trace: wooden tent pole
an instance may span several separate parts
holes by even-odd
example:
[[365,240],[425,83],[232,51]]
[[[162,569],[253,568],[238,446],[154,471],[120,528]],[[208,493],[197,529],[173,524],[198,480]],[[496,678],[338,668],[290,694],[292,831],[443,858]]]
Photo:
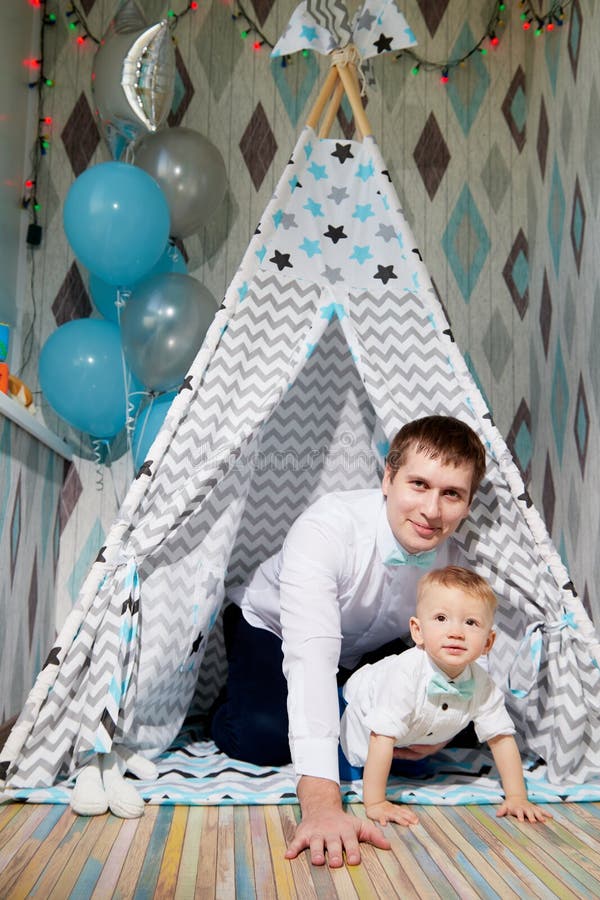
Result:
[[353,113],[356,125],[360,131],[363,137],[370,136],[373,132],[369,122],[361,100],[355,66],[350,63],[345,66],[340,66],[337,70],[341,81],[343,85]]
[[344,86],[341,80],[338,79],[335,90],[332,96],[319,132],[319,138],[327,138],[340,106],[344,92]]
[[325,106],[333,92],[338,75],[338,71],[336,66],[332,66],[325,80],[322,88],[306,120],[306,125],[316,130]]
[[371,136],[373,132],[361,100],[356,69],[352,63],[342,66],[332,65],[314,104],[306,120],[306,125],[316,130],[326,105],[329,100],[329,107],[319,133],[320,138],[327,137],[339,108],[344,92],[346,93],[354,118],[356,129],[361,137]]

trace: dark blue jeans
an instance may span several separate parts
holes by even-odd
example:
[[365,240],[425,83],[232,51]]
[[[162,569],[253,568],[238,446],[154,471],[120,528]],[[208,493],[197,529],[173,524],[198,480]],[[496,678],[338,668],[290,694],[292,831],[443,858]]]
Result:
[[[224,635],[229,671],[226,687],[216,704],[212,716],[211,735],[220,750],[233,758],[264,766],[283,765],[291,761],[288,738],[287,683],[282,671],[283,656],[281,640],[270,632],[248,624],[237,606],[231,604],[224,612]],[[402,640],[395,640],[374,651],[364,654],[359,665],[375,661],[391,654],[402,652],[407,646]],[[338,684],[343,684],[354,670],[339,669]]]

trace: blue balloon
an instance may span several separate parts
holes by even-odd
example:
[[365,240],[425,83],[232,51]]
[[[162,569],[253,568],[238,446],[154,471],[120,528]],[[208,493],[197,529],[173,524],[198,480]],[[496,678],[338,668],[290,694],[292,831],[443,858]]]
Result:
[[[109,321],[118,322],[119,318],[117,309],[118,287],[107,283],[94,274],[90,272],[89,287],[94,305],[100,314]],[[177,247],[169,243],[155,265],[141,280],[142,281],[156,274],[173,272],[187,274],[187,265],[181,252]],[[127,281],[127,290],[133,290],[140,282]]]
[[177,394],[177,391],[171,391],[152,398],[146,407],[139,413],[133,430],[132,449],[135,471],[139,469],[147,457],[148,452],[162,425],[173,400]]
[[63,220],[66,236],[77,258],[94,274],[110,285],[125,285],[138,281],[152,269],[163,252],[168,240],[170,224],[168,204],[161,189],[152,177],[139,167],[121,162],[106,162],[91,167],[82,173],[70,187],[64,205]]
[[97,438],[108,439],[113,437],[124,427],[127,414],[127,389],[119,328],[115,323],[94,319],[79,319],[64,324],[51,334],[42,348],[39,359],[39,375],[40,385],[46,399],[57,414],[72,426]]

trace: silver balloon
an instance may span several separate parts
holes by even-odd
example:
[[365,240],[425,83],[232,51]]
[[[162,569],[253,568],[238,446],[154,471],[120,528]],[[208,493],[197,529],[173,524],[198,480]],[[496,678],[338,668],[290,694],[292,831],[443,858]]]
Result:
[[188,275],[177,273],[159,273],[139,283],[127,301],[121,315],[121,332],[124,355],[132,372],[150,391],[168,390],[180,384],[196,356],[217,309],[217,305],[212,295],[199,281]]
[[136,0],[122,0],[95,56],[92,74],[92,90],[101,130],[114,159],[120,159],[125,149],[142,134],[153,131],[165,122],[173,101],[176,69],[175,51],[168,22],[164,20],[148,27]]
[[191,129],[180,126],[141,136],[133,148],[135,164],[145,170],[157,181],[165,196],[170,210],[172,237],[184,238],[198,231],[212,216],[223,199],[226,187],[226,169],[220,152],[207,138]]

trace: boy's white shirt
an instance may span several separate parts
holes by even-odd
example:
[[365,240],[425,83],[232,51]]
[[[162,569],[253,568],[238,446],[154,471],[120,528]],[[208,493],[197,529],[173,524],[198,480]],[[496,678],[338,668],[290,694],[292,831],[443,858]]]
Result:
[[515,727],[506,710],[502,692],[478,663],[471,664],[453,681],[457,683],[474,678],[474,695],[468,700],[456,695],[437,694],[429,697],[426,689],[434,673],[441,671],[421,648],[414,647],[398,655],[387,657],[376,663],[364,666],[352,675],[344,687],[343,693],[347,706],[342,717],[340,739],[343,751],[352,766],[365,766],[371,732],[392,737],[397,747],[415,744],[437,744],[451,739],[472,720],[478,739],[482,742],[501,734],[515,734]]

